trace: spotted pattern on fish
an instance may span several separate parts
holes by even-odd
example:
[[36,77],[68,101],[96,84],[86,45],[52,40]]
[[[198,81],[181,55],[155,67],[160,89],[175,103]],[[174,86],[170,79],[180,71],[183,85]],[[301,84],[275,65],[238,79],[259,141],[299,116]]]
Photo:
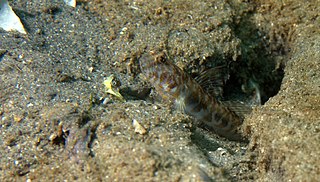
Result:
[[241,136],[238,132],[238,128],[243,122],[241,117],[224,105],[214,97],[207,93],[193,78],[173,63],[167,59],[165,55],[163,54],[152,56],[149,54],[143,54],[140,59],[140,67],[147,80],[154,86],[156,90],[162,97],[170,100],[176,103],[177,107],[185,113],[194,117],[198,121],[203,123],[211,130],[217,134],[231,140],[242,140]]

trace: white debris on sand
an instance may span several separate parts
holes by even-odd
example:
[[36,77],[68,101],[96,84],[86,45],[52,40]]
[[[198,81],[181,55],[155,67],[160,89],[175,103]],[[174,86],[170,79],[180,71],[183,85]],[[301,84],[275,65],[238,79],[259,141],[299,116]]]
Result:
[[74,7],[76,7],[76,0],[64,0],[67,5]]
[[10,31],[15,30],[21,33],[26,34],[26,32],[22,23],[21,23],[20,19],[14,12],[10,6],[7,0],[0,0],[0,28],[2,28],[6,31]]

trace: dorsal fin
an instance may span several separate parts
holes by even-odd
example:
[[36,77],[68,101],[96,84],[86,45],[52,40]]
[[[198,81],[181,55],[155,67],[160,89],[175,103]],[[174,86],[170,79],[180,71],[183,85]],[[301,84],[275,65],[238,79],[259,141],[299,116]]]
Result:
[[202,72],[196,77],[195,78],[195,79],[202,88],[208,93],[219,99],[220,98],[221,99],[223,95],[223,87],[228,79],[229,77],[228,71],[226,66],[218,66],[213,68],[212,68]]
[[251,113],[253,108],[248,105],[242,102],[238,101],[224,101],[220,103],[223,103],[221,104],[228,108],[239,116],[239,117],[244,118],[244,116]]

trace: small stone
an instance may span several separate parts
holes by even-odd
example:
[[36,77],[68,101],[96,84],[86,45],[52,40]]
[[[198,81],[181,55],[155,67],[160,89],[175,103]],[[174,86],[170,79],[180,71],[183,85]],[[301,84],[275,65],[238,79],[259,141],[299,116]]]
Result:
[[94,70],[94,68],[93,67],[89,67],[88,69],[91,74]]
[[49,140],[52,141],[58,137],[56,133],[54,133],[49,136]]
[[132,124],[135,129],[135,132],[139,134],[143,135],[147,133],[147,131],[139,122],[134,119],[133,118]]
[[153,105],[153,109],[156,110],[158,110],[160,107],[156,105]]
[[22,121],[22,117],[14,115],[14,121],[17,122],[21,122]]

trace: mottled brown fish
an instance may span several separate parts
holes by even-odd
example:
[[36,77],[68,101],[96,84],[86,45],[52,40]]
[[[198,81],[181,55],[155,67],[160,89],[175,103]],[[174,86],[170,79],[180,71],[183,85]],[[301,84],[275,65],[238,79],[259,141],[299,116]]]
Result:
[[214,131],[217,134],[231,140],[243,140],[238,131],[239,126],[243,123],[243,119],[214,97],[206,92],[193,78],[173,63],[168,60],[164,54],[153,56],[145,53],[140,59],[140,67],[142,72],[146,77],[148,81],[152,83],[152,84],[162,97],[175,102],[178,108],[185,113],[192,116],[197,120],[205,124],[209,129]]

